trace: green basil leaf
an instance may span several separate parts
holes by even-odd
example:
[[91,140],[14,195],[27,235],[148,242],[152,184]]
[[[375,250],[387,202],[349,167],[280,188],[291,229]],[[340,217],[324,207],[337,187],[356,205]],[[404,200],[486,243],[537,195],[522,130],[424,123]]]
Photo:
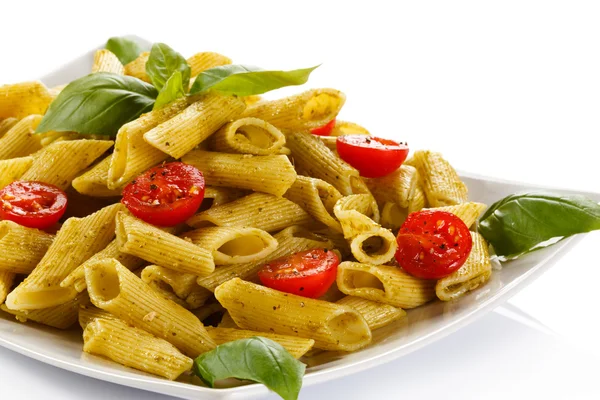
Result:
[[181,71],[183,87],[187,88],[189,85],[191,70],[185,58],[167,45],[162,43],[157,43],[152,46],[146,66],[146,72],[154,86],[160,91],[175,71]]
[[317,66],[310,68],[285,71],[269,71],[263,70],[257,67],[241,65],[226,65],[209,69],[199,74],[196,79],[190,91],[190,95],[204,92],[210,89],[227,94],[242,96],[256,95],[287,86],[300,85],[306,83],[310,74]]
[[35,133],[41,133],[49,131],[74,131],[82,134],[115,135],[121,126],[137,118],[143,113],[151,110],[157,95],[156,88],[136,78],[103,72],[98,72],[75,80],[65,87],[51,104],[37,129]]
[[265,384],[268,388],[280,395],[284,400],[297,400],[306,366],[291,355],[279,344],[263,337],[253,337],[246,339],[238,340],[220,345],[215,349],[199,356],[194,363],[194,371],[208,386],[213,387],[216,380],[228,378],[235,378],[254,381]]
[[159,93],[155,103],[153,109],[159,109],[179,98],[185,96],[185,91],[183,85],[182,79],[182,75],[180,71],[176,71],[167,81]]
[[136,59],[146,49],[139,44],[135,41],[131,39],[124,37],[111,37],[107,42],[105,48],[115,54],[122,64],[124,65]]
[[511,195],[493,204],[481,217],[479,223],[479,231],[488,242],[492,244],[497,255],[506,258],[512,258],[530,251],[538,247],[545,247],[543,242],[600,229],[600,205],[586,197],[577,195],[563,196],[540,192]]

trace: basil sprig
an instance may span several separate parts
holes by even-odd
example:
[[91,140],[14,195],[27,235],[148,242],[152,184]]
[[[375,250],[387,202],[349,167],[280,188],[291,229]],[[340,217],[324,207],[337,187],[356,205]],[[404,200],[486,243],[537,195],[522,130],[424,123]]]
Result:
[[122,125],[137,118],[142,114],[152,109],[157,93],[154,87],[136,78],[103,72],[99,72],[85,76],[74,81],[65,87],[51,104],[35,132],[42,133],[50,131],[72,131],[84,134],[93,134],[114,136]]
[[136,59],[146,49],[134,40],[124,37],[111,37],[107,42],[105,48],[115,54],[121,63],[124,65]]
[[180,54],[165,44],[161,43],[156,43],[152,47],[146,66],[146,72],[155,87],[160,92],[153,109],[158,109],[179,98],[185,96],[189,83],[191,70],[185,58]]
[[155,103],[153,109],[159,109],[179,98],[185,96],[185,90],[183,86],[183,82],[182,75],[180,71],[176,71],[167,81],[163,88],[160,91],[157,98]]
[[288,86],[300,85],[306,83],[310,74],[317,66],[310,68],[285,71],[271,71],[263,70],[257,67],[242,65],[226,65],[209,69],[199,74],[190,90],[190,94],[197,94],[202,93],[211,89],[226,94],[241,96],[245,96],[261,94],[273,90]]
[[557,238],[563,238],[600,229],[600,205],[586,197],[577,195],[563,196],[542,192],[533,192],[529,193],[511,195],[493,204],[481,217],[478,225],[479,231],[483,236],[494,248],[497,255],[505,259],[511,259],[540,247],[545,247],[544,242]]
[[222,344],[215,349],[199,356],[194,363],[194,371],[209,387],[214,387],[215,381],[232,377],[262,383],[285,400],[297,400],[302,384],[302,379],[306,366],[291,355],[279,344],[263,337],[253,337]]

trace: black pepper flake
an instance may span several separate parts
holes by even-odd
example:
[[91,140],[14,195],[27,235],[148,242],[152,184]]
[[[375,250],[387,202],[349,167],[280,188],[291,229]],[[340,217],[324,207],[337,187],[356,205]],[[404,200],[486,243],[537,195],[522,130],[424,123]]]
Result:
[[150,180],[154,180],[156,176],[156,172],[152,172],[150,176]]
[[166,147],[167,146],[170,146],[170,143],[169,142],[165,142]]
[[304,290],[304,287],[300,287],[299,290],[302,291]]
[[327,253],[329,250],[326,248],[324,248],[324,252]]
[[134,180],[131,182],[133,185],[137,184],[137,182],[138,181]]
[[439,248],[443,250],[447,247],[446,246],[445,244],[442,244],[438,247],[441,247]]
[[161,172],[162,177],[163,176],[166,176],[168,173],[169,172],[165,170]]
[[151,191],[152,189],[153,191],[158,189],[158,186],[154,184],[151,184],[150,187]]
[[274,306],[272,307],[274,311],[278,309],[276,308],[278,307]]

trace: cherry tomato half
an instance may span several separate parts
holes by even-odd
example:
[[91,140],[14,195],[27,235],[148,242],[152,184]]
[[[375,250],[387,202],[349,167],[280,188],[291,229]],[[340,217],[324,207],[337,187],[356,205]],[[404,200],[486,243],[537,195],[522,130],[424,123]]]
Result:
[[141,175],[124,188],[122,202],[133,215],[151,224],[159,226],[174,226],[190,218],[198,209],[204,197],[205,181],[201,172],[193,166],[179,162],[174,162],[152,168]]
[[0,218],[4,220],[9,220],[27,227],[41,229],[46,229],[58,222],[65,212],[67,205],[67,196],[61,189],[55,186],[41,182],[31,181],[16,181],[3,188],[0,192],[0,199],[1,203],[0,214]]
[[400,266],[408,273],[416,277],[427,279],[439,279],[448,275],[459,269],[465,262],[472,250],[472,238],[468,228],[462,220],[453,214],[443,211],[422,210],[410,214],[400,229],[397,237],[398,249],[395,256]]
[[284,292],[311,298],[317,298],[325,294],[336,279],[338,266],[340,261],[336,253],[326,249],[312,249],[287,256],[274,260],[266,264],[258,273],[261,282],[267,287]]
[[336,119],[333,119],[328,123],[322,126],[315,128],[311,129],[311,133],[315,135],[324,136],[329,136],[333,130],[336,124]]
[[362,176],[370,178],[382,177],[391,173],[398,169],[406,159],[410,150],[407,145],[390,140],[366,135],[346,135],[337,137],[336,146],[339,157],[358,170]]

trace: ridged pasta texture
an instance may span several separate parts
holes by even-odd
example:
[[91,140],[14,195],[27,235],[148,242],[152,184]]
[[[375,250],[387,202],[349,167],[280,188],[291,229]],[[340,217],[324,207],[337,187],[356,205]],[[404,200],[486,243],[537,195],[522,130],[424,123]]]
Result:
[[0,222],[0,271],[22,274],[30,274],[44,256],[53,241],[54,236],[43,231],[37,229],[25,227],[14,222],[6,220]]
[[231,59],[225,56],[215,52],[199,52],[188,58],[187,62],[190,67],[191,71],[191,76],[194,77],[206,70],[212,68],[219,66],[227,65],[232,63]]
[[80,194],[96,197],[111,197],[120,196],[122,191],[121,189],[108,189],[108,173],[113,155],[109,155],[86,172],[73,179],[72,185]]
[[165,340],[157,338],[142,330],[128,325],[122,321],[99,318],[89,323],[86,327],[83,334],[84,345],[83,350],[88,353],[103,356],[123,365],[166,378],[173,381],[183,373],[191,369],[193,363],[192,359],[180,353],[175,347]]
[[196,357],[202,353],[213,349],[216,345],[210,337],[202,324],[191,312],[171,301],[165,299],[130,271],[114,259],[100,261],[94,264],[86,266],[85,273],[89,295],[92,302],[95,306],[107,311],[128,323],[168,342],[190,357]]
[[148,83],[152,83],[150,79],[146,72],[146,63],[149,59],[150,53],[146,51],[141,53],[137,58],[124,66],[124,71],[125,75],[129,75],[142,80]]
[[33,162],[33,157],[21,157],[19,158],[15,158],[4,160],[0,160],[0,189],[17,180],[29,169]]
[[81,328],[84,329],[91,322],[95,319],[99,318],[106,319],[118,320],[120,319],[104,310],[98,308],[92,304],[89,303],[84,305],[80,305],[78,312],[78,321]]
[[90,302],[86,293],[82,293],[70,300],[62,304],[45,308],[30,310],[17,310],[9,309],[4,303],[0,307],[1,310],[15,316],[18,321],[24,323],[28,321],[32,321],[58,329],[68,329],[76,323],[78,318],[78,311],[81,305]]
[[355,309],[364,317],[368,324],[370,329],[373,330],[380,328],[389,324],[406,316],[406,312],[400,308],[363,298],[354,296],[346,296],[336,302],[338,304],[349,306]]
[[34,133],[42,119],[42,115],[29,115],[18,122],[0,138],[0,160],[5,160],[20,157],[27,156],[34,153],[42,148],[40,140],[41,136]]
[[239,119],[228,123],[218,130],[211,138],[211,148],[216,151],[228,153],[234,153],[260,155],[264,155],[277,154],[285,144],[285,137],[278,128],[267,122],[257,118],[248,117]]
[[452,206],[432,208],[429,210],[436,211],[445,211],[453,214],[457,216],[464,222],[467,227],[472,227],[479,217],[488,206],[482,203],[472,202],[467,202]]
[[44,114],[53,98],[44,84],[38,81],[32,81],[0,86],[0,119],[12,117],[20,119],[33,114]]
[[413,197],[418,181],[418,174],[416,168],[406,165],[402,165],[399,169],[383,177],[377,178],[362,178],[381,207],[386,202],[393,202],[404,208],[408,208],[409,200]]
[[351,307],[303,297],[285,293],[236,278],[234,278],[217,287],[215,291],[216,298],[228,311],[238,326],[244,329],[308,338],[315,341],[314,347],[326,350],[335,350],[352,351],[362,348],[371,342],[371,332],[366,321],[360,313]]
[[94,55],[94,59],[92,67],[92,73],[101,72],[105,72],[112,73],[120,75],[124,75],[124,67],[116,56],[110,51],[106,49],[101,49],[96,51]]
[[185,307],[189,309],[196,309],[200,307],[212,296],[212,292],[198,285],[196,281],[198,277],[196,275],[178,272],[162,267],[155,265],[149,265],[143,269],[141,276],[143,281],[154,287],[168,287],[178,299],[182,300]]

